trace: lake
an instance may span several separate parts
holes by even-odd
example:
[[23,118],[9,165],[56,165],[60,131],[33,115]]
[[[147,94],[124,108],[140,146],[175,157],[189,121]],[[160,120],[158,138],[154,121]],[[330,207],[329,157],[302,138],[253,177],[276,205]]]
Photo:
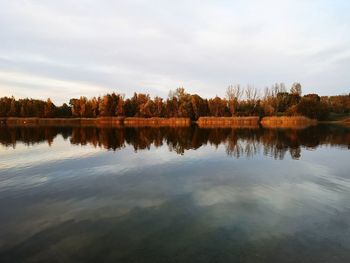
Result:
[[184,128],[161,127],[116,128],[78,127],[0,127],[0,262],[227,262],[350,262],[350,127],[331,125],[320,125],[304,129],[222,128],[199,128],[195,126]]

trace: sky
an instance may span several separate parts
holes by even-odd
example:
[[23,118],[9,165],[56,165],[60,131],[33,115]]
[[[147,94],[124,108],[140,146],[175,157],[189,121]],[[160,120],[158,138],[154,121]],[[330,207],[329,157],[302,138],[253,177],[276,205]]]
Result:
[[148,93],[153,96],[167,97],[169,91],[183,86],[187,91],[208,98],[216,95],[223,96],[228,85],[238,84],[242,86],[251,85],[262,91],[267,86],[282,82],[289,88],[293,82],[301,82],[304,93],[316,93],[323,95],[348,94],[350,89],[350,1],[331,0],[327,1],[305,0],[223,1],[190,0],[162,1],[142,0],[138,1],[78,0],[43,1],[39,0],[16,1],[0,0],[0,96],[30,97],[44,99],[49,97],[57,104],[68,102],[70,98],[83,96],[92,97],[115,91],[129,96],[136,92]]

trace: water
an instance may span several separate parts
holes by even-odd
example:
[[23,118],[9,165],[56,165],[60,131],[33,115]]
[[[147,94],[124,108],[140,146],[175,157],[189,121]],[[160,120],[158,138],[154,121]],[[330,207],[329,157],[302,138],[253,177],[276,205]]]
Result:
[[350,262],[350,128],[338,126],[319,126],[306,129],[201,129],[197,127],[185,128],[116,128],[0,127],[0,262]]

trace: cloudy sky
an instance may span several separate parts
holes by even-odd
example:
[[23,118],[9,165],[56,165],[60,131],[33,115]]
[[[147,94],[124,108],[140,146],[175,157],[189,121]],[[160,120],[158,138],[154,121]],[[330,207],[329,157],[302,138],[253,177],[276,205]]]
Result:
[[209,1],[201,0],[153,1],[149,0],[131,1],[94,0],[76,1],[67,0],[53,1],[30,0],[26,1],[16,1],[0,0],[0,96],[7,96],[43,98],[51,97],[57,104],[81,95],[91,97],[114,91],[130,95],[135,91],[166,97],[169,90],[181,86],[190,92],[197,93],[204,97],[223,95],[227,86],[231,84],[252,85],[260,89],[277,82],[284,82],[288,87],[295,81],[301,82],[304,93],[341,94],[350,92],[350,1],[331,0],[327,1],[298,0],[262,1]]

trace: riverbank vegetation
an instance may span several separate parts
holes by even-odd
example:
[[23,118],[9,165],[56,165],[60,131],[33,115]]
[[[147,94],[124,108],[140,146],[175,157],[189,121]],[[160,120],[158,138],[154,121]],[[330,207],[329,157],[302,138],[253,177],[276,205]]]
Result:
[[251,116],[253,117],[201,117],[197,120],[197,124],[201,127],[220,126],[226,127],[225,126],[254,127],[254,126],[258,127],[259,125],[259,117]]
[[202,117],[260,116],[305,116],[313,119],[326,120],[332,116],[350,116],[350,94],[334,96],[320,96],[316,94],[309,94],[303,95],[300,83],[294,83],[288,92],[283,82],[266,89],[260,93],[256,88],[249,86],[243,88],[239,85],[234,85],[227,88],[225,97],[203,98],[196,94],[189,94],[182,88],[178,88],[174,91],[170,91],[167,99],[157,97],[151,98],[149,94],[136,93],[128,99],[122,94],[114,93],[92,98],[83,97],[70,99],[69,103],[57,106],[49,98],[46,101],[26,98],[17,100],[13,97],[0,97],[0,117],[4,118],[13,117],[62,118],[82,118],[115,117],[162,118],[188,118],[192,120],[197,120]]
[[280,117],[274,116],[268,116],[270,117],[266,117],[262,118],[261,122],[260,122],[263,127],[267,127],[271,128],[275,127],[286,128],[293,128],[291,127],[298,128],[305,128],[312,125],[316,125],[317,124],[317,120],[308,118],[304,116],[278,116]]

